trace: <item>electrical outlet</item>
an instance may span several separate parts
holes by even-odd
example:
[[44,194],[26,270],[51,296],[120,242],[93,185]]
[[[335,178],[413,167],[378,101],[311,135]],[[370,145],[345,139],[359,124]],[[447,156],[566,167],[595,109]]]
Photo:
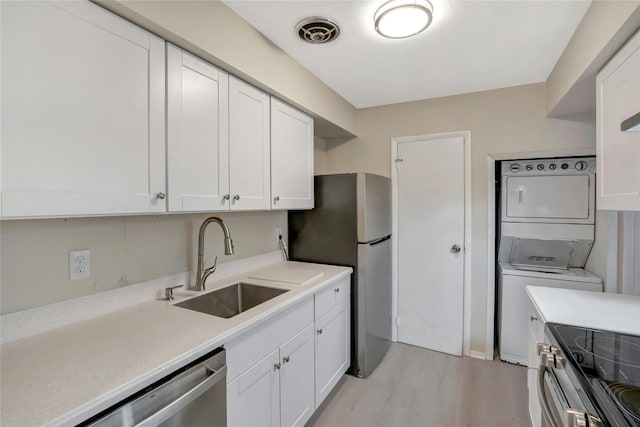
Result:
[[90,277],[90,249],[85,250],[69,251],[69,279],[72,280],[82,279]]
[[275,234],[276,240],[279,240],[282,235],[282,229],[280,227],[276,227],[275,230]]

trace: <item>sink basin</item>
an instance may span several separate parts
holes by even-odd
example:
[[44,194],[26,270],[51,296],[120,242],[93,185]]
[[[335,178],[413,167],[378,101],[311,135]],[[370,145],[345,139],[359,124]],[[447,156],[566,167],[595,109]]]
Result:
[[256,306],[288,291],[288,290],[279,289],[239,282],[233,285],[175,304],[175,306],[192,310],[224,318],[231,318]]

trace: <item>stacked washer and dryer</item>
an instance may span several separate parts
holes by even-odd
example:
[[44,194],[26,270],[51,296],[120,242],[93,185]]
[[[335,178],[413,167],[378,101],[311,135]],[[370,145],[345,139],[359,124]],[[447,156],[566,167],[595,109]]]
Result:
[[528,324],[529,320],[528,299],[525,289],[527,285],[597,291],[602,291],[602,280],[585,270],[584,267],[594,242],[595,230],[595,182],[596,164],[595,157],[503,161],[501,167],[501,214],[498,262],[498,341],[500,358],[504,361],[526,365],[528,360]]

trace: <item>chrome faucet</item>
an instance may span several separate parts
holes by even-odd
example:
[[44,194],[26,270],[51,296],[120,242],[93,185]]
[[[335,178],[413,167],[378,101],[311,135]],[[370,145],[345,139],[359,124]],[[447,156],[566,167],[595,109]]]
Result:
[[222,229],[224,236],[224,245],[225,255],[232,255],[234,252],[234,245],[227,224],[220,217],[208,217],[202,224],[199,231],[198,246],[198,255],[197,274],[194,289],[196,291],[201,291],[205,289],[205,283],[208,276],[215,272],[217,264],[217,255],[212,266],[206,269],[203,268],[204,258],[204,237],[207,226],[212,222],[216,222]]

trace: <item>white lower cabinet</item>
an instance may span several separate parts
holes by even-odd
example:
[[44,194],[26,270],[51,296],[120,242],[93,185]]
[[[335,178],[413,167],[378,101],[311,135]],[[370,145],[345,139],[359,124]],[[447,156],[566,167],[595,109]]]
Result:
[[350,346],[350,278],[346,277],[336,282],[261,324],[225,345],[227,352],[228,373],[227,396],[228,426],[266,426],[281,427],[303,426],[338,382],[349,366]]
[[303,426],[311,416],[314,410],[314,359],[313,298],[311,296],[232,341],[227,346],[228,382],[227,406],[229,426]]
[[528,391],[528,404],[530,420],[533,427],[540,427],[542,414],[538,396],[538,377],[539,357],[537,353],[537,344],[544,342],[544,323],[540,314],[530,302],[529,309],[529,317],[530,321],[528,335],[529,333],[527,381]]
[[314,412],[314,353],[313,324],[308,327],[257,363],[227,385],[228,415],[228,426],[304,426]]
[[280,426],[280,381],[279,372],[275,367],[280,361],[279,350],[275,350],[227,385],[227,406],[228,410],[227,421],[227,426]]
[[281,370],[280,368],[280,382],[281,426],[304,426],[315,410],[314,387],[314,333],[313,325],[309,325],[306,329],[283,345],[280,349]]
[[340,379],[349,366],[349,320],[348,299],[341,302],[315,322],[316,333],[315,338],[316,361],[315,368],[315,403],[317,409]]

